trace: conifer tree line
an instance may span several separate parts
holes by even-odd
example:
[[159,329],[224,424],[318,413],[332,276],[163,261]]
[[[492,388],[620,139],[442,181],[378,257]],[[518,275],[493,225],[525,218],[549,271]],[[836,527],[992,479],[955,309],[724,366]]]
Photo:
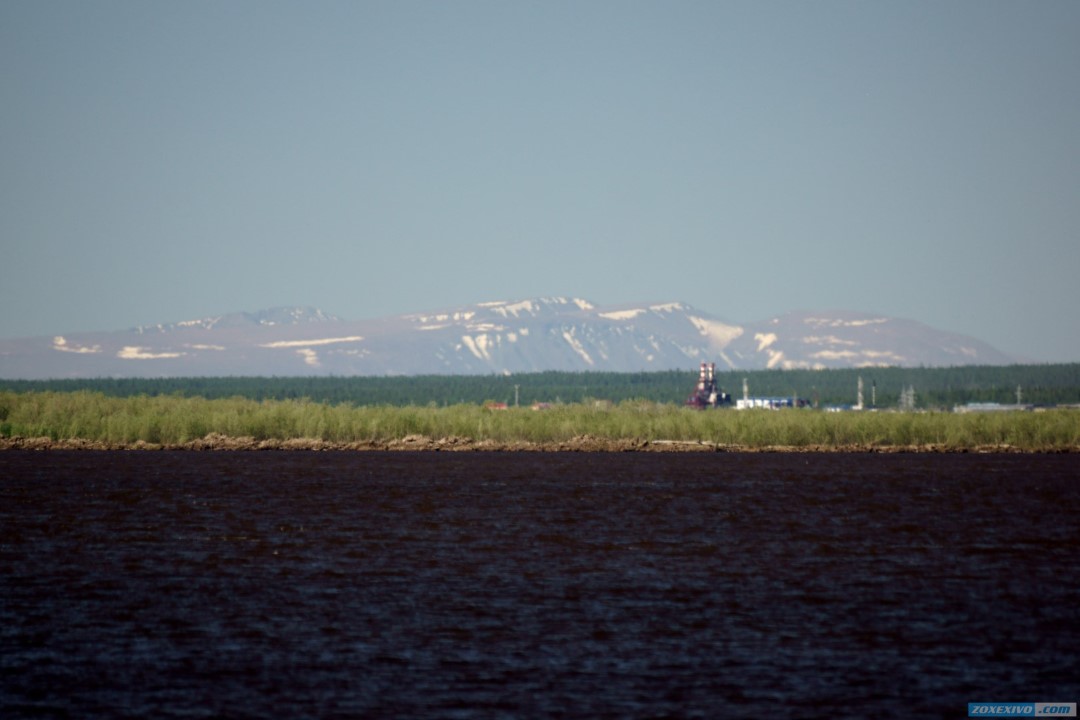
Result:
[[[526,406],[538,403],[623,402],[629,400],[682,404],[696,385],[698,373],[694,370],[631,373],[553,371],[511,375],[428,375],[424,376],[113,378],[30,381],[0,379],[0,390],[15,392],[70,392],[85,390],[116,397],[168,396],[262,400],[304,400],[333,404],[408,406],[441,406],[495,402]],[[863,379],[865,407],[896,408],[911,389],[918,408],[943,409],[970,402],[1016,403],[1018,387],[1024,404],[1047,405],[1080,403],[1080,363],[1061,364],[927,368],[864,368],[858,369],[717,371],[718,383],[735,398],[741,397],[744,379],[751,396],[801,397],[820,407],[855,404],[859,379]]]

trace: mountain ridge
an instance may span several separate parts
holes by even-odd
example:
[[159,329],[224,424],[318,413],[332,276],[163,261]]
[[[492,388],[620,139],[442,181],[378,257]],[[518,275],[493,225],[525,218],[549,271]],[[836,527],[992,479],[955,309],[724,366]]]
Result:
[[883,366],[1001,365],[1019,361],[972,337],[940,330],[913,320],[843,310],[792,312],[749,323],[736,323],[679,301],[598,306],[585,299],[554,296],[482,303],[352,322],[309,306],[287,306],[112,331],[0,340],[0,377],[15,379],[245,375],[337,375],[508,374],[550,370],[631,372],[696,368],[700,362],[714,362],[722,369],[780,369]]

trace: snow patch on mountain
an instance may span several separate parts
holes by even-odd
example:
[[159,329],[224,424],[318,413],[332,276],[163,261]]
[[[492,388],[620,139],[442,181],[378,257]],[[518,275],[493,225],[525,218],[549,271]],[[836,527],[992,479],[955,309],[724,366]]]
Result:
[[491,360],[491,356],[489,348],[491,344],[487,334],[481,334],[474,338],[468,335],[461,336],[462,342],[465,346],[473,355],[479,359],[487,361]]
[[810,345],[838,345],[855,346],[859,344],[855,341],[842,339],[832,334],[827,336],[803,336],[802,343]]
[[296,350],[296,353],[302,357],[306,365],[313,367],[321,367],[321,365],[317,352],[309,348],[301,348]]
[[636,309],[597,313],[599,317],[612,320],[630,320],[648,311],[640,308]]
[[758,342],[757,349],[758,352],[762,352],[777,341],[777,335],[774,333],[756,333],[753,338]]
[[582,342],[575,336],[576,332],[576,328],[572,327],[563,331],[562,336],[570,346],[590,367],[595,365],[595,362],[586,350]]
[[850,320],[813,317],[807,317],[803,319],[803,323],[816,327],[863,327],[868,325],[889,323],[889,318],[866,318]]
[[769,369],[774,369],[779,365],[783,368],[784,355],[783,351],[773,350],[771,349],[767,351],[768,353],[768,360],[765,366]]
[[187,353],[177,352],[166,352],[158,353],[150,352],[149,349],[141,346],[124,346],[116,355],[117,358],[128,360],[146,360],[169,359],[183,357]]
[[344,343],[352,343],[364,340],[364,336],[349,336],[343,337],[317,339],[299,340],[285,340],[259,344],[259,347],[270,348],[283,348],[306,347]]
[[517,318],[520,313],[526,313],[532,315],[536,315],[536,309],[532,301],[528,300],[510,304],[503,304],[491,306],[492,311],[504,317],[508,317],[512,315]]
[[422,323],[421,329],[439,329],[447,327],[450,324],[469,320],[476,316],[476,311],[466,311],[464,312],[443,313],[432,315],[411,315],[405,316],[406,319],[417,322]]
[[824,361],[816,367],[835,366],[838,360],[852,367],[866,367],[900,365],[904,363],[904,357],[896,353],[888,351],[877,351],[868,349],[856,350],[822,350],[810,353],[809,357],[815,360]]
[[744,328],[688,314],[687,319],[697,328],[700,334],[710,340],[710,347],[718,351],[743,334]]
[[95,354],[101,352],[101,345],[86,346],[71,344],[62,336],[55,336],[53,343],[53,349],[58,351],[77,354]]

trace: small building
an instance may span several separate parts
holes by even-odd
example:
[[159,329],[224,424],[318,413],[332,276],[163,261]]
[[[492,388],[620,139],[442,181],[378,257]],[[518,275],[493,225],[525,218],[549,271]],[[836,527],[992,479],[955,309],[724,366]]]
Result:
[[750,397],[748,382],[744,377],[743,382],[743,397],[736,401],[736,410],[755,409],[769,409],[776,410],[784,408],[800,408],[812,406],[810,401],[796,396],[780,397]]
[[775,410],[785,408],[802,408],[810,406],[810,401],[801,398],[785,397],[746,397],[736,400],[736,409],[740,410],[747,409],[771,409]]
[[954,406],[954,413],[979,413],[1013,411],[1030,411],[1034,409],[1034,405],[1022,404],[1004,404],[993,402],[974,402],[963,405]]

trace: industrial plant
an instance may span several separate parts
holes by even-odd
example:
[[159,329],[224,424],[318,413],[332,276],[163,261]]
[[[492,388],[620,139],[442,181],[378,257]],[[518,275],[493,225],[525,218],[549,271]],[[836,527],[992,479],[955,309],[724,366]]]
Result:
[[723,391],[716,383],[715,374],[715,363],[709,363],[701,362],[699,378],[695,391],[686,399],[686,406],[702,409],[719,407],[731,404],[731,396]]

